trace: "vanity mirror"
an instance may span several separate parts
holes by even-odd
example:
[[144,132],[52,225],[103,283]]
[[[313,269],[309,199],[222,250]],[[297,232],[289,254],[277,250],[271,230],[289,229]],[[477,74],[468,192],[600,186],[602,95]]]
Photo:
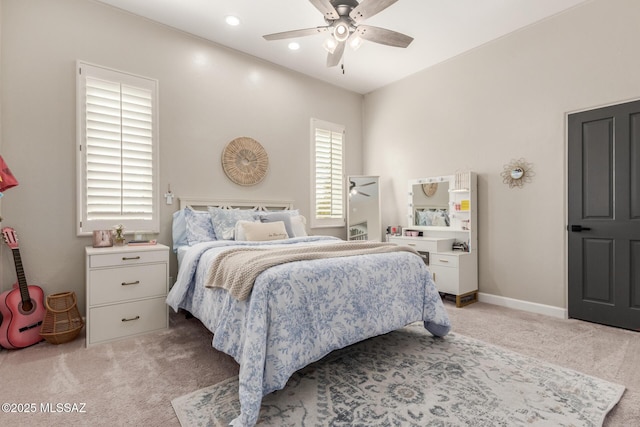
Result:
[[409,227],[450,227],[450,221],[449,211],[450,207],[449,203],[450,199],[449,194],[450,183],[453,177],[451,176],[441,176],[439,177],[423,178],[410,181],[409,220]]
[[409,180],[408,220],[407,225],[410,229],[419,230],[446,231],[455,232],[460,231],[465,232],[470,230],[472,225],[475,221],[475,197],[476,175],[470,172],[460,172],[453,175],[438,176]]

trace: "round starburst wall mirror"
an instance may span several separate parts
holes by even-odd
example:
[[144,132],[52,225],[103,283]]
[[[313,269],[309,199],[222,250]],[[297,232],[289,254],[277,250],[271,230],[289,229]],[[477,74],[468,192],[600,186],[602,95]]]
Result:
[[531,178],[536,174],[533,170],[532,164],[527,162],[522,158],[517,160],[513,160],[509,163],[505,165],[501,174],[503,179],[503,183],[507,184],[511,188],[522,188],[525,183],[531,182]]
[[252,138],[246,137],[240,137],[229,142],[222,152],[222,164],[224,172],[231,181],[239,185],[247,186],[254,185],[262,181],[266,175],[268,169],[269,159],[266,151],[259,142]]

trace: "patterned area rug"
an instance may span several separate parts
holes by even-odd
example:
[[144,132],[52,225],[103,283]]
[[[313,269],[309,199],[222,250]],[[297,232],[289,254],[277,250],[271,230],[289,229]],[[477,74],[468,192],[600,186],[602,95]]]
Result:
[[[617,403],[623,394],[625,387],[525,356],[461,335],[451,334],[444,338],[434,338],[420,326],[409,326],[385,335],[373,338],[335,352],[294,374],[284,389],[264,397],[258,425],[273,426],[536,426],[601,426],[606,415]],[[202,426],[225,426],[239,414],[237,377],[172,400],[172,404],[183,427]]]

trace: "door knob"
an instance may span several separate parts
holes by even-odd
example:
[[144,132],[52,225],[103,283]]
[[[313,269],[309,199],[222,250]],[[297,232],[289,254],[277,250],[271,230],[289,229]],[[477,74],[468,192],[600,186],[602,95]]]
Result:
[[570,227],[570,231],[574,232],[578,232],[590,230],[592,229],[588,227],[583,227],[580,225],[571,225]]

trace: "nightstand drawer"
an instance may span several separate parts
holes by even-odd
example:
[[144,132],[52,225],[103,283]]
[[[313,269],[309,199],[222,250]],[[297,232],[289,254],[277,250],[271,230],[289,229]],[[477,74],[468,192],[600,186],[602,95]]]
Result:
[[104,267],[117,267],[127,265],[132,265],[157,262],[163,262],[168,261],[168,254],[164,251],[159,250],[157,251],[135,251],[99,254],[95,254],[90,256],[89,268]]
[[458,268],[459,262],[459,258],[457,255],[453,255],[438,253],[430,253],[430,266],[442,266],[447,267]]
[[135,335],[156,330],[167,328],[168,313],[165,301],[165,297],[156,298],[114,305],[92,308],[90,310],[89,337],[88,335],[89,344],[93,344],[118,338]]
[[90,306],[149,297],[167,295],[167,263],[150,264],[117,268],[108,268],[89,271],[90,288],[88,289]]

